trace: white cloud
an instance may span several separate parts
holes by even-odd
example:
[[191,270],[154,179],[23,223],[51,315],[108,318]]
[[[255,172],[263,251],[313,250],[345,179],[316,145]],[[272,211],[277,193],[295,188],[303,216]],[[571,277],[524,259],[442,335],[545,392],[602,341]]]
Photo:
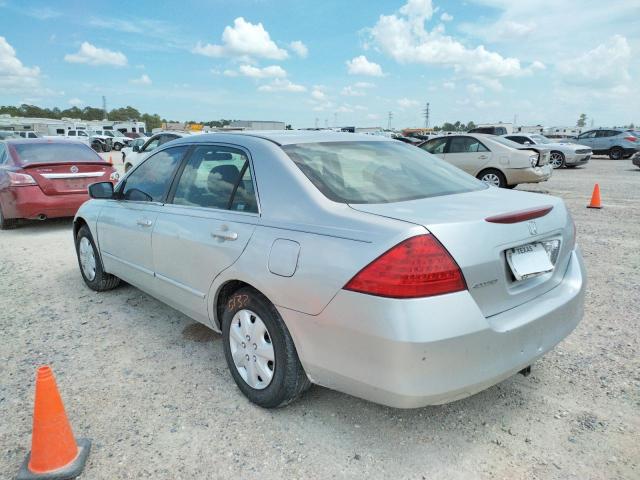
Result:
[[269,32],[264,29],[262,23],[254,24],[245,20],[243,17],[239,17],[234,20],[234,26],[226,26],[222,35],[222,44],[202,44],[200,41],[193,50],[193,53],[199,54],[211,57],[221,57],[225,56],[236,57],[247,57],[266,58],[276,60],[282,60],[288,57],[286,50],[279,48],[271,38]]
[[365,96],[365,93],[362,91],[357,89],[352,86],[347,86],[342,89],[341,94],[341,95],[346,96],[358,97]]
[[142,74],[141,77],[130,80],[130,83],[140,85],[150,85],[152,84],[152,80],[150,78],[147,74]]
[[314,88],[314,89],[311,93],[311,97],[315,100],[319,101],[323,101],[327,99],[327,96],[325,92],[318,88]]
[[33,67],[25,67],[18,58],[14,49],[3,36],[0,36],[0,88],[8,90],[22,90],[39,86],[40,70],[37,66]]
[[73,98],[68,100],[68,104],[72,105],[73,106],[79,107],[86,104],[85,103],[83,100],[82,100],[78,98]]
[[425,19],[430,18],[433,12],[430,2],[421,2],[411,0],[395,14],[380,16],[376,24],[370,30],[371,41],[382,52],[400,63],[419,63],[449,67],[462,74],[504,77],[522,75],[528,73],[517,58],[503,56],[496,52],[488,50],[482,45],[472,48],[468,47],[451,36],[445,34],[443,23],[430,31],[425,28]]
[[454,17],[451,15],[445,12],[440,16],[441,21],[445,22],[449,22],[453,20]]
[[70,63],[80,63],[95,66],[105,65],[120,66],[127,66],[127,58],[123,53],[97,47],[88,42],[83,42],[78,52],[73,54],[69,54],[65,55],[64,60]]
[[306,45],[301,41],[294,41],[289,44],[289,48],[300,57],[302,58],[306,58],[308,54],[308,49]]
[[346,62],[347,68],[350,75],[382,76],[383,76],[382,69],[379,64],[369,61],[363,54]]
[[258,89],[259,91],[270,92],[305,92],[307,88],[299,84],[295,84],[290,81],[286,79],[279,79],[277,78],[269,84],[261,85]]
[[447,81],[442,84],[443,88],[450,90],[456,89],[455,88],[455,83],[451,81]]
[[484,93],[484,88],[474,83],[472,83],[467,85],[467,91],[472,95],[479,95],[483,93]]
[[558,72],[563,75],[563,80],[569,84],[607,87],[611,88],[622,85],[630,80],[629,66],[632,58],[631,48],[626,38],[620,35],[615,35],[606,42],[601,44],[577,57],[560,62],[557,66]]
[[366,89],[375,87],[375,84],[368,82],[356,82],[353,86],[356,88]]
[[287,72],[281,67],[277,65],[273,65],[261,68],[250,65],[241,65],[238,70],[239,74],[247,77],[260,79],[267,78],[283,78],[287,76]]
[[406,98],[400,98],[397,103],[400,107],[404,109],[405,108],[409,108],[418,106],[421,103],[416,100],[414,100]]

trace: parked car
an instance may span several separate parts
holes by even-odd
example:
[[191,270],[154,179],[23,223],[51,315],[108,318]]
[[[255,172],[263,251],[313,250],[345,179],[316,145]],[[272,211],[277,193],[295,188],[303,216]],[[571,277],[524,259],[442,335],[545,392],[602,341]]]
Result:
[[42,136],[36,132],[32,131],[19,131],[21,132],[16,132],[18,136],[22,137],[23,138],[42,138]]
[[[383,404],[405,408],[443,403],[469,396],[524,369],[569,334],[581,319],[584,299],[585,273],[572,219],[561,199],[535,193],[494,189],[420,149],[384,137],[328,132],[281,132],[192,135],[161,146],[126,174],[115,188],[108,182],[90,186],[92,200],[81,206],[73,227],[81,276],[90,289],[101,291],[116,287],[121,278],[223,334],[224,357],[238,387],[253,402],[266,408],[287,404],[314,383]],[[512,161],[526,154],[513,149]]]
[[108,152],[112,150],[112,138],[108,136],[99,134],[88,130],[80,129],[69,129],[58,135],[43,137],[46,139],[53,139],[61,137],[64,137],[82,142],[88,145],[97,152]]
[[477,127],[469,130],[467,133],[481,134],[498,135],[505,135],[509,133],[506,127],[502,126],[485,126],[481,127]]
[[542,150],[538,147],[520,145],[500,137],[480,134],[462,134],[437,137],[422,143],[419,147],[463,170],[488,184],[503,188],[512,188],[521,183],[535,183],[545,181],[551,176],[552,170],[548,163],[549,154],[547,150]]
[[3,140],[11,138],[19,138],[19,134],[18,136],[15,131],[12,131],[8,130],[4,131],[0,130],[0,140]]
[[640,141],[638,137],[622,129],[599,129],[587,131],[581,134],[575,140],[576,143],[590,147],[595,155],[608,155],[610,159],[615,160],[632,157],[640,148]]
[[171,131],[164,132],[159,132],[153,135],[149,138],[141,137],[135,140],[143,139],[144,141],[141,146],[139,143],[133,143],[131,150],[125,149],[124,154],[125,172],[128,172],[132,167],[136,165],[151,152],[160,146],[175,139],[191,135],[192,133]]
[[587,164],[593,153],[590,148],[586,148],[582,145],[571,143],[565,143],[555,142],[539,134],[514,134],[504,136],[510,140],[523,145],[542,145],[550,149],[550,158],[549,162],[553,169],[565,167],[571,168]]
[[131,143],[132,139],[126,136],[117,130],[95,130],[91,133],[98,135],[111,138],[112,149],[116,151],[120,151]]
[[74,216],[81,204],[88,200],[87,187],[90,183],[104,181],[115,183],[120,176],[110,164],[105,161],[85,144],[76,141],[43,139],[8,139],[0,143],[0,229],[14,227],[17,219],[40,219]]

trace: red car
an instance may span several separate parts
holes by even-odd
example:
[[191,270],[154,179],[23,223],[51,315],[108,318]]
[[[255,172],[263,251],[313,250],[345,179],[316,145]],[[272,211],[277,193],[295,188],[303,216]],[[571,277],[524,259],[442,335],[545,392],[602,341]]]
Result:
[[110,163],[105,161],[86,144],[62,139],[8,139],[0,142],[0,230],[14,226],[16,219],[41,219],[74,216],[79,207],[88,199],[87,186],[93,183],[106,181],[117,182],[119,175]]

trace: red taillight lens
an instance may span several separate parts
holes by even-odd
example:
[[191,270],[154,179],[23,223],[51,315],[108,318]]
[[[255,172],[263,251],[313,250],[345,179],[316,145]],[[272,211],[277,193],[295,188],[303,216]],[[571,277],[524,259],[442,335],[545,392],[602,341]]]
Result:
[[638,140],[637,137],[632,136],[629,136],[625,137],[625,140],[632,142],[636,142]]
[[412,237],[400,243],[379,257],[363,269],[346,284],[344,289],[379,296],[397,298],[412,298],[432,296],[466,290],[466,284],[460,268],[452,257],[432,234]]
[[21,186],[36,185],[36,181],[30,175],[21,173],[11,172],[9,170],[8,175],[10,182],[10,186]]

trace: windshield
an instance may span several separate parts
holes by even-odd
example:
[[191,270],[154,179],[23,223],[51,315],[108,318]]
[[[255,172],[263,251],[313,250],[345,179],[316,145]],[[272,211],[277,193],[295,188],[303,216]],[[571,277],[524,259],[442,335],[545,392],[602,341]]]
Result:
[[126,136],[124,135],[119,131],[115,130],[111,132],[110,132],[113,136],[118,137],[122,137]]
[[504,145],[512,148],[519,149],[523,148],[523,145],[508,139],[504,137],[494,136],[489,138],[492,140]]
[[355,141],[353,142],[330,142],[288,145],[281,147],[319,191],[331,200],[342,203],[364,204],[397,202],[485,189],[486,185],[460,170],[416,147],[399,142]]
[[22,163],[55,163],[78,162],[103,162],[100,156],[89,147],[81,143],[20,143],[11,145]]
[[542,135],[531,135],[531,138],[536,142],[542,144],[546,144],[553,143],[552,140],[551,140],[546,137]]

